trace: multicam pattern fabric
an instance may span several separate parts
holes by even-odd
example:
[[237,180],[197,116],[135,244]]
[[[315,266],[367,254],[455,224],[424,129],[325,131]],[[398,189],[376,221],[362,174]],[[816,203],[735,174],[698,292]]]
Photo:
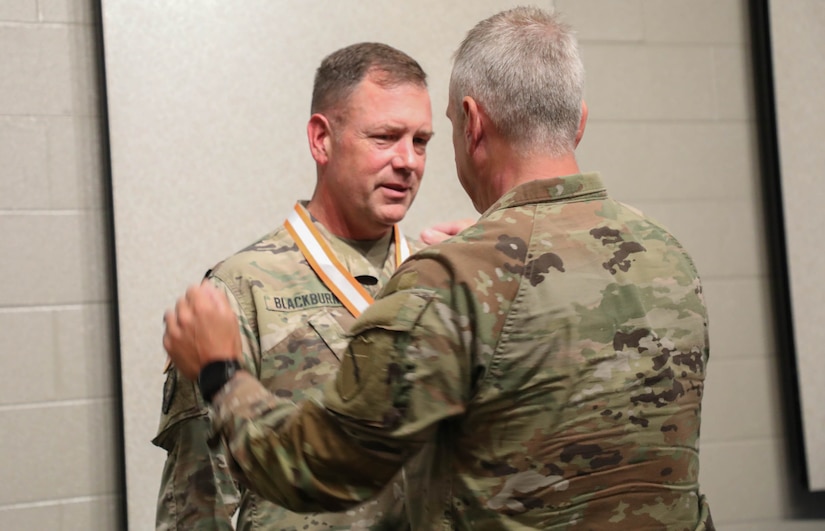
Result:
[[[321,397],[320,387],[336,373],[347,344],[345,331],[355,320],[314,273],[287,232],[282,227],[220,264],[208,275],[212,282],[226,293],[238,316],[241,331],[245,366],[266,388],[279,397],[300,400]],[[180,377],[173,368],[168,374],[164,400],[164,409],[155,443],[168,451],[158,502],[156,529],[232,529],[232,513],[239,507],[237,528],[247,530],[270,530],[407,529],[400,479],[391,483],[379,497],[345,513],[325,514],[296,514],[269,502],[236,484],[227,466],[224,447],[212,433],[207,409],[195,385]],[[396,266],[392,235],[373,243],[347,241],[337,238],[316,223],[342,263],[373,295],[386,283]],[[414,251],[422,244],[410,241]]]
[[296,405],[268,394],[243,373],[228,383],[215,401],[215,426],[230,444],[233,467],[263,495],[296,510],[343,509],[374,494],[405,463],[408,511],[413,529],[672,530],[713,530],[708,506],[698,487],[700,410],[708,351],[707,317],[700,281],[690,257],[666,228],[608,197],[597,173],[528,182],[510,191],[486,212],[478,223],[449,241],[425,249],[404,263],[374,304],[358,319],[336,382],[326,387],[322,402],[309,401]]

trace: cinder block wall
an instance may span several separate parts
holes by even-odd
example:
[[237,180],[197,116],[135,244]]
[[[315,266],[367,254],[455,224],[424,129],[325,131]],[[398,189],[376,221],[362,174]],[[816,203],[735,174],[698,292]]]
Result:
[[[690,248],[704,277],[711,316],[712,359],[704,408],[702,480],[721,530],[822,529],[822,522],[791,522],[773,338],[763,233],[745,0],[557,0],[553,3],[579,30],[586,67],[591,120],[580,151],[582,168],[602,171],[611,193],[661,219]],[[0,278],[0,374],[0,529],[103,530],[118,529],[119,479],[118,405],[114,382],[113,314],[104,174],[102,166],[96,31],[93,0],[3,0],[0,4]],[[131,529],[151,529],[150,522],[132,522]]]
[[119,444],[115,424],[119,407],[113,372],[115,366],[106,220],[107,216],[102,166],[96,31],[91,0],[3,0],[0,4],[0,279],[0,404],[0,529],[84,530],[117,529]]

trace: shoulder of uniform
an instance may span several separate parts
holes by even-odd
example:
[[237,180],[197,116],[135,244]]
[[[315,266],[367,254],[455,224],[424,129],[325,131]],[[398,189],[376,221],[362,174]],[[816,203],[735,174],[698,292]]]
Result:
[[489,224],[477,224],[448,240],[428,246],[414,254],[398,271],[405,271],[412,268],[418,275],[418,282],[441,287],[444,282],[475,282],[467,278],[473,278],[482,270],[493,271],[498,263],[496,259],[502,248],[507,242],[506,236],[509,234],[505,225],[494,227]]
[[282,264],[289,264],[295,261],[294,254],[299,252],[294,242],[283,227],[279,228],[261,238],[215,265],[209,272],[207,276],[214,276],[226,282],[231,279],[246,275],[252,269],[263,269],[278,268]]
[[205,417],[209,414],[207,408],[200,395],[199,391],[194,383],[183,378],[173,366],[166,373],[166,378],[163,389],[162,411],[156,436],[152,442],[157,446],[169,449],[179,426],[198,417]]

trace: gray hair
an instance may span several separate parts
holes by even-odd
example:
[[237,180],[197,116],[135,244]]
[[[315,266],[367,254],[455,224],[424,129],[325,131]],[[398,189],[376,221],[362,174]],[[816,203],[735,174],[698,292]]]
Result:
[[315,75],[311,106],[311,113],[328,112],[334,109],[340,110],[355,88],[369,73],[375,82],[384,87],[390,87],[405,84],[411,84],[426,88],[426,74],[418,63],[413,58],[397,49],[382,43],[362,42],[339,49],[324,58]]
[[450,83],[451,105],[458,110],[464,97],[471,96],[482,107],[498,131],[520,151],[547,153],[557,157],[575,149],[575,137],[580,123],[584,81],[584,71],[573,30],[555,15],[534,7],[517,7],[497,14],[479,23],[469,31],[455,55]]

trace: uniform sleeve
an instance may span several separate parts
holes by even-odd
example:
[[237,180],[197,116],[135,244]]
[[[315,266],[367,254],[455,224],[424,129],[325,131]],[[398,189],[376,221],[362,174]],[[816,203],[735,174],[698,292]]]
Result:
[[[231,518],[239,504],[241,492],[229,469],[226,446],[213,433],[208,409],[195,384],[182,377],[172,366],[168,371],[164,388],[163,407],[158,434],[152,442],[167,451],[158,497],[156,513],[156,530],[191,530],[189,529],[232,530]],[[257,370],[253,352],[257,352],[257,342],[250,341],[254,334],[233,296],[222,282],[212,278],[213,284],[226,293],[238,316],[246,366],[251,370]]]
[[450,294],[424,289],[399,289],[399,282],[394,278],[392,287],[357,320],[352,331],[353,336],[335,381],[325,388],[323,403],[303,402],[299,406],[274,397],[248,375],[237,376],[215,397],[215,425],[228,442],[240,479],[265,497],[294,511],[339,511],[371,498],[387,483],[407,459],[421,449],[438,428],[440,421],[463,413],[469,392],[466,346],[462,341],[462,320],[457,314]]
[[212,431],[206,408],[202,404],[195,384],[184,379],[172,368],[168,377],[178,379],[173,405],[183,414],[166,422],[162,418],[160,432],[153,442],[167,450],[167,455],[163,470],[157,503],[156,530],[212,529],[232,530],[231,518],[239,502],[239,492],[227,465],[225,448],[221,442],[210,438]]

